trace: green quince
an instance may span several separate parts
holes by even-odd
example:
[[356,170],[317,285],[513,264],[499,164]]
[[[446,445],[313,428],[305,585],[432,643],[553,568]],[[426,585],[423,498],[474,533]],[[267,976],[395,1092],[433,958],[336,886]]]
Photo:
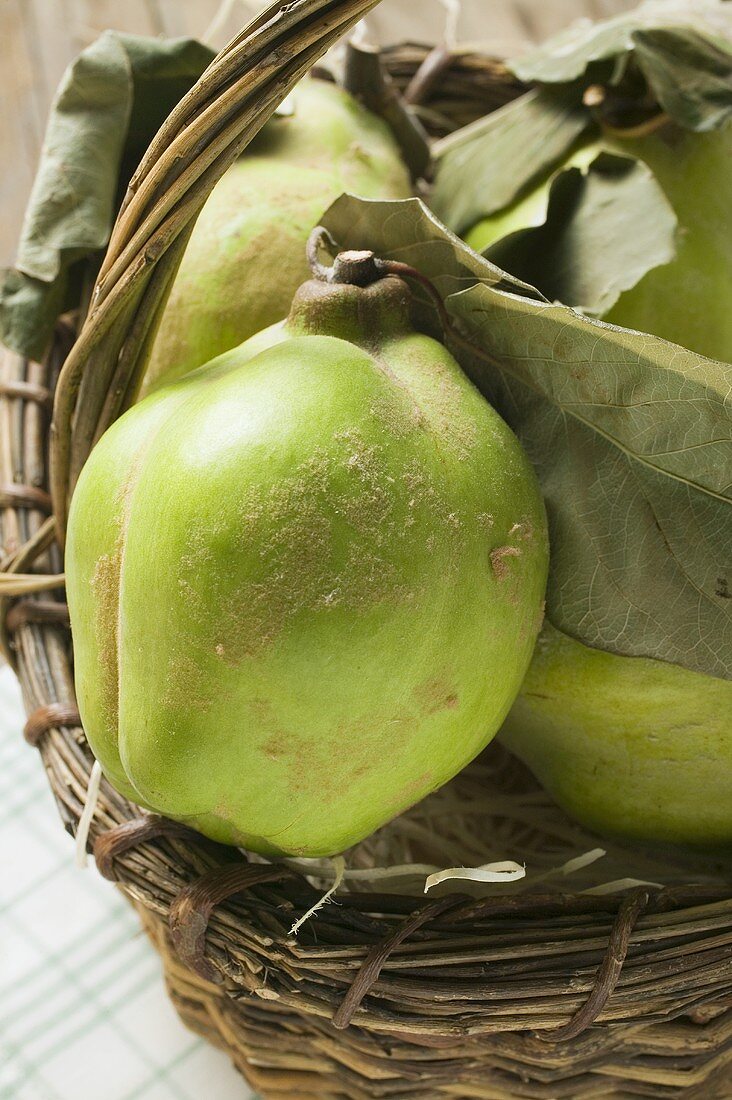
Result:
[[247,150],[215,186],[199,216],[178,271],[157,333],[141,391],[144,396],[160,383],[179,377],[286,317],[295,292],[309,274],[305,256],[306,239],[326,208],[345,191],[370,199],[400,199],[412,195],[411,181],[395,140],[386,124],[337,85],[308,77],[295,87],[285,113],[272,118]]
[[[134,802],[191,825],[215,839],[265,853],[322,856],[342,851],[453,777],[495,734],[520,688],[541,624],[548,555],[544,508],[533,471],[518,441],[441,344],[412,330],[409,291],[402,279],[371,272],[364,286],[312,279],[297,294],[288,319],[137,404],[109,429],[91,454],[72,498],[66,558],[78,701],[88,739],[109,780]],[[355,254],[355,268],[369,264],[369,254]]]
[[594,830],[633,839],[689,845],[722,846],[732,843],[732,682],[650,658],[620,656],[588,647],[545,624],[522,690],[502,729],[501,740],[526,763],[564,810]]

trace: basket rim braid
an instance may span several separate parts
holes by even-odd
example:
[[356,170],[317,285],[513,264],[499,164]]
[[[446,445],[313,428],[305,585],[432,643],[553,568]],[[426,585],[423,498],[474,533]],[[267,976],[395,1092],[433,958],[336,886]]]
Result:
[[[343,893],[295,938],[291,925],[321,895],[301,873],[210,842],[181,824],[138,811],[103,780],[89,838],[99,868],[138,908],[144,925],[164,958],[169,989],[183,1020],[228,1052],[253,1085],[267,1096],[370,1097],[625,1097],[728,1097],[732,1046],[732,886],[637,887],[618,895],[548,893],[475,898],[458,893],[422,900],[400,893]],[[78,334],[67,317],[60,320],[44,363],[31,362],[3,348],[0,381],[0,508],[4,551],[0,579],[0,641],[21,682],[28,719],[24,735],[39,751],[67,831],[77,833],[93,766],[75,705],[68,612],[64,602],[61,545],[70,490],[94,442],[134,394],[164,299],[197,214],[214,185],[299,77],[378,0],[297,0],[267,10],[228,45],[167,120],[133,178],[104,261],[88,315]],[[412,44],[384,52],[387,66],[399,88],[445,89],[440,118],[462,86],[479,109],[491,84],[510,100],[512,82],[497,63],[471,54],[438,64],[427,49]]]

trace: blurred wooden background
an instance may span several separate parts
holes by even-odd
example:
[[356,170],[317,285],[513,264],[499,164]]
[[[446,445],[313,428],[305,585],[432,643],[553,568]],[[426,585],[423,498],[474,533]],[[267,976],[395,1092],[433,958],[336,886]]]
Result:
[[[49,105],[62,73],[74,56],[107,28],[148,35],[205,37],[211,46],[220,47],[263,5],[256,0],[13,0],[0,0],[0,266],[12,263],[22,217],[38,159]],[[538,41],[581,16],[603,18],[634,5],[634,0],[462,0],[458,30],[460,41],[479,41],[499,56],[518,52],[524,44]],[[369,31],[383,40],[438,40],[445,20],[445,5],[439,0],[386,0],[369,19]]]

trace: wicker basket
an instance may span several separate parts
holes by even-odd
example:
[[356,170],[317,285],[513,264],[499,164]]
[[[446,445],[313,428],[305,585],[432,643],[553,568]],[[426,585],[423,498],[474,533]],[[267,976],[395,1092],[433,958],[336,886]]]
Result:
[[[654,1096],[708,1099],[732,1097],[732,888],[717,883],[634,889],[607,896],[550,892],[474,898],[456,894],[426,901],[401,893],[345,893],[293,938],[291,920],[314,903],[318,893],[301,874],[213,844],[182,826],[141,812],[103,783],[89,838],[99,867],[131,900],[164,962],[169,992],[183,1020],[230,1055],[255,1088],[267,1097],[421,1097],[541,1098]],[[67,319],[59,322],[52,351],[43,365],[5,353],[0,398],[0,503],[5,556],[0,591],[5,649],[20,678],[29,716],[24,735],[39,751],[67,830],[76,833],[93,766],[74,701],[71,651],[57,537],[63,528],[68,487],[97,434],[118,414],[144,351],[157,306],[185,245],[188,226],[215,183],[286,90],[375,0],[298,0],[269,23],[259,20],[228,47],[166,124],[135,177],[107,254],[94,303],[79,335]],[[396,84],[422,102],[423,119],[438,133],[479,116],[515,95],[517,87],[500,64],[472,55],[448,58],[415,45],[388,50],[384,57]],[[54,514],[47,461],[49,432],[52,442]],[[52,430],[49,410],[62,367]]]

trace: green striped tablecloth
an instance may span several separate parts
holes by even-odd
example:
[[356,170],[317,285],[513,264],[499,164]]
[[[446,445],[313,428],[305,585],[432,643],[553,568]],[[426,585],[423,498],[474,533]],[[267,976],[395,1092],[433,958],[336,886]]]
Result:
[[159,960],[125,901],[110,884],[101,879],[91,863],[85,871],[75,867],[73,843],[62,828],[37,754],[24,743],[21,732],[24,720],[19,691],[11,671],[0,667],[0,1100],[245,1100],[253,1095],[225,1057],[182,1027],[164,991]]

